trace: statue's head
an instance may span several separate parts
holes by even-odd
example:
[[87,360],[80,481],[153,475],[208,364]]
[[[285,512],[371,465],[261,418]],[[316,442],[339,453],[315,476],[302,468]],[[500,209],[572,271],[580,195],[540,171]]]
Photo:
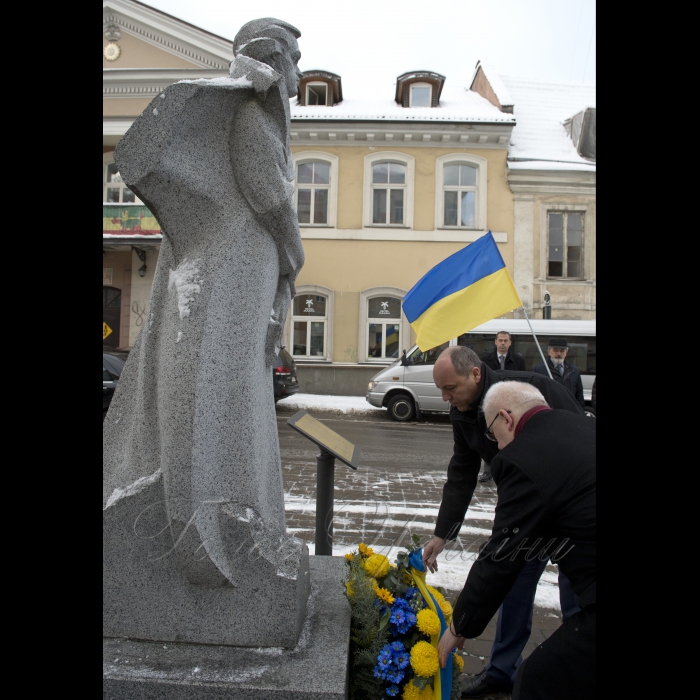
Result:
[[271,67],[283,76],[290,97],[296,95],[301,74],[297,65],[301,56],[297,41],[301,34],[297,28],[283,21],[273,18],[261,18],[247,23],[241,27],[234,40],[233,45],[234,56],[244,55],[266,64]]

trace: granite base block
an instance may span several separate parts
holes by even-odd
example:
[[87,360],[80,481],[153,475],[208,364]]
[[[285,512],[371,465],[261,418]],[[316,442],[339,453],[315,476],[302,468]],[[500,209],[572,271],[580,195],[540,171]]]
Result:
[[[306,617],[298,643],[292,650],[279,647],[257,648],[185,643],[164,643],[113,638],[105,638],[103,642],[103,700],[342,700],[346,700],[349,663],[350,607],[345,595],[346,566],[344,557],[311,556],[310,560],[311,590]],[[259,616],[264,617],[267,611],[259,610]]]

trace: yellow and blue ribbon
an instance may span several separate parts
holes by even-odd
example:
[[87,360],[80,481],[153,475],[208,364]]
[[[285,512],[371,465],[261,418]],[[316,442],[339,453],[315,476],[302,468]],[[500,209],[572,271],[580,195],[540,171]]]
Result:
[[[439,641],[447,626],[442,610],[417,572],[426,572],[423,561],[422,548],[409,554],[409,569],[416,586],[431,610],[436,613],[440,621],[440,634],[431,635],[431,645],[437,649]],[[434,697],[438,700],[449,700],[452,688],[452,655],[450,652],[445,668],[440,668],[434,677]]]

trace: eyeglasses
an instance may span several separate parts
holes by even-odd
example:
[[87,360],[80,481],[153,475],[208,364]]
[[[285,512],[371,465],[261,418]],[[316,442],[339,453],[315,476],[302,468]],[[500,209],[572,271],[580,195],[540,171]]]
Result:
[[[484,433],[486,438],[497,443],[497,439],[493,433],[491,429],[496,420],[501,416],[500,409],[495,418],[491,422]],[[509,414],[513,413],[507,410],[506,412]]]

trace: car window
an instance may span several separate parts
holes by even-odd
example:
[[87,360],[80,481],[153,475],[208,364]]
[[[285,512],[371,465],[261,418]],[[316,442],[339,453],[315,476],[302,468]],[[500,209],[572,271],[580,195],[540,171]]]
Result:
[[449,346],[449,341],[426,351],[421,351],[417,348],[410,356],[408,359],[408,365],[434,365],[439,355]]
[[110,372],[103,364],[103,382],[106,381],[113,381],[114,379],[113,375]]

